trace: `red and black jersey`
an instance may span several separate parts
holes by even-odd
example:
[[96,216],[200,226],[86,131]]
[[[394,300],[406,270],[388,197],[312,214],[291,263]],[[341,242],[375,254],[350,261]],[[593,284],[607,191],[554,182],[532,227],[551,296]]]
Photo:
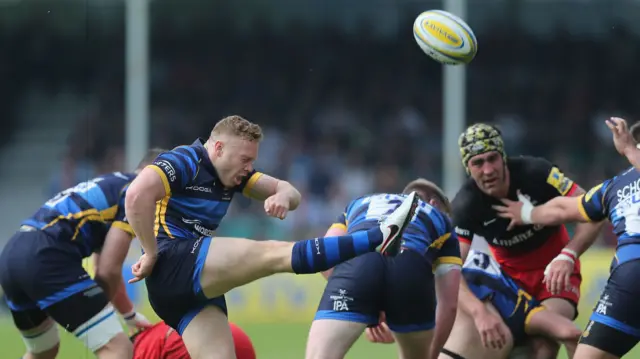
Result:
[[[518,226],[511,230],[507,231],[509,220],[498,217],[493,205],[502,204],[499,199],[486,195],[477,186],[474,180],[470,178],[457,193],[452,203],[452,220],[460,241],[470,243],[475,236],[483,237],[489,244],[496,258],[501,265],[514,268],[531,269],[544,268],[550,260],[555,257],[569,240],[568,235],[564,226],[555,226],[547,227],[536,225]],[[571,196],[578,187],[572,180],[565,176],[557,166],[542,158],[523,156],[509,159],[507,165],[510,176],[510,185],[507,198],[517,201],[517,191],[528,197],[534,205],[542,204],[558,196]]]

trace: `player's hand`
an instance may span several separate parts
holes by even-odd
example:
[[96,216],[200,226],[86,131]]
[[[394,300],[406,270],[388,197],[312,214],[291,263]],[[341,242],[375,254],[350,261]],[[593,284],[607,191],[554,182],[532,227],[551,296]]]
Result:
[[626,155],[631,151],[637,150],[635,141],[632,136],[628,129],[627,123],[623,118],[613,117],[608,120],[606,120],[606,124],[609,128],[613,135],[613,139],[616,150],[622,155]]
[[157,256],[152,256],[144,253],[135,264],[131,267],[134,278],[130,279],[127,283],[134,283],[139,281],[149,276],[151,273],[157,260]]
[[485,312],[475,317],[474,319],[476,327],[479,333],[484,347],[496,349],[501,349],[507,345],[507,337],[509,330],[500,317],[489,312]]
[[366,328],[365,333],[366,337],[370,342],[375,343],[391,344],[395,342],[394,338],[388,326],[385,321],[386,320],[384,312],[381,312],[378,326]]
[[572,255],[561,253],[549,263],[545,269],[543,283],[545,283],[547,290],[552,294],[557,295],[564,291],[571,291],[571,284],[570,279],[574,271],[575,261],[572,257]]
[[270,216],[275,218],[284,219],[288,213],[289,209],[290,202],[288,197],[282,195],[282,194],[277,193],[267,198],[264,202],[265,213]]
[[513,201],[506,198],[502,198],[501,200],[504,205],[493,205],[492,207],[496,210],[499,217],[505,218],[510,220],[507,230],[512,230],[515,226],[529,224],[524,220],[523,211],[529,209],[530,212],[533,208],[533,205],[528,198],[521,194],[519,190],[517,191],[518,201]]
[[134,334],[137,331],[152,327],[152,323],[143,315],[134,311],[134,312],[123,314],[122,317],[130,331],[130,334]]

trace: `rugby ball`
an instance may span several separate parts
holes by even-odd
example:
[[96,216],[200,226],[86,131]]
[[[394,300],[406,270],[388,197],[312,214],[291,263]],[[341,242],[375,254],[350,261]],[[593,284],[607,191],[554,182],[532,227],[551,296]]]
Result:
[[448,12],[440,10],[431,10],[422,13],[415,19],[413,27],[414,38],[422,50],[429,56],[440,63],[450,65],[458,65],[470,63],[476,55],[478,46],[476,38],[471,28],[460,18]]

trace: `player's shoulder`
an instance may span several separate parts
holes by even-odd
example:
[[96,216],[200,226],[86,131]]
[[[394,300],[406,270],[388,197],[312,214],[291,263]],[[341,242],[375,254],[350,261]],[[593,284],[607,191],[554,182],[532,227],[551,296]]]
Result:
[[515,157],[510,157],[507,162],[507,165],[511,174],[522,176],[528,176],[542,174],[546,176],[553,167],[557,167],[553,163],[546,159],[541,157],[529,156],[519,156]]
[[465,213],[470,213],[477,209],[483,203],[481,199],[481,192],[472,178],[467,178],[467,179],[455,195],[451,203],[453,217],[456,217]]
[[159,155],[155,162],[170,160],[168,161],[187,162],[196,163],[200,162],[202,158],[206,156],[206,150],[204,147],[204,140],[199,138],[190,145],[181,145],[174,148]]
[[103,186],[112,186],[122,188],[130,183],[137,175],[133,173],[121,172],[111,172],[100,175],[96,177],[95,181],[99,182]]
[[611,178],[606,180],[599,185],[593,188],[590,192],[599,189],[607,193],[614,193],[618,196],[622,197],[626,197],[632,193],[640,191],[640,172],[633,167],[629,167]]

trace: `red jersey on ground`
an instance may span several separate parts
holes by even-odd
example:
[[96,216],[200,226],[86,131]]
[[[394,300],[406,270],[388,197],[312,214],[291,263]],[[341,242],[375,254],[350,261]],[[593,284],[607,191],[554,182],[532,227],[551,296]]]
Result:
[[[133,359],[191,359],[179,334],[163,322],[159,322],[152,327],[144,330],[134,338],[134,355]],[[243,330],[232,323],[229,323],[231,328],[237,359],[256,359],[254,348],[249,338]]]
[[[452,218],[455,229],[460,241],[470,244],[476,236],[486,240],[494,256],[505,272],[520,284],[528,292],[540,300],[555,297],[565,298],[577,304],[580,294],[579,289],[581,281],[580,270],[580,262],[576,263],[574,274],[571,279],[573,289],[556,296],[549,294],[542,282],[544,270],[548,263],[558,255],[568,242],[570,238],[564,225],[546,227],[538,225],[518,226],[511,230],[507,231],[509,220],[498,217],[493,205],[502,204],[500,200],[487,195],[480,190],[473,179],[469,178],[456,195],[452,203]],[[507,159],[507,165],[510,176],[510,184],[507,198],[517,201],[517,191],[528,197],[534,205],[542,204],[558,196],[572,196],[578,187],[574,182],[563,174],[559,168],[546,160],[541,158],[524,156]]]

